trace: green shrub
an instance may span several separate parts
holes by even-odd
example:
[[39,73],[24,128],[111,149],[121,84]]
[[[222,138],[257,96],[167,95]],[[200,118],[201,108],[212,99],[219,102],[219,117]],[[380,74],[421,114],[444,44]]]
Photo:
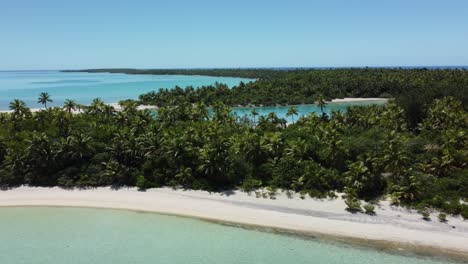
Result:
[[426,221],[430,221],[431,219],[430,220],[430,215],[428,211],[425,209],[420,209],[419,208],[418,213],[422,215],[422,219]]
[[328,198],[333,199],[339,198],[338,197],[338,195],[333,191],[329,191],[327,195],[328,195]]
[[447,222],[447,217],[446,219],[447,215],[446,214],[441,212],[440,214],[439,212],[438,218],[440,222],[445,223]]
[[148,186],[147,181],[143,175],[138,175],[136,181],[136,185],[139,191],[144,191],[146,190]]
[[374,215],[376,214],[375,211],[375,206],[369,203],[363,206],[363,207],[365,211],[366,214],[370,215]]
[[344,201],[347,206],[346,210],[352,213],[362,212],[361,203],[358,199],[354,198],[355,197],[348,196],[345,201]]
[[462,217],[466,220],[468,220],[468,206],[464,206],[460,213]]
[[246,178],[243,182],[241,186],[241,190],[242,190],[249,193],[260,188],[262,186],[262,182],[259,180],[252,178]]

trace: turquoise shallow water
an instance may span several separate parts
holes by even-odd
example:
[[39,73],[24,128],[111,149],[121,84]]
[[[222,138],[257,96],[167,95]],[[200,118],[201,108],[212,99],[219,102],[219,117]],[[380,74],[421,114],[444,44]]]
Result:
[[99,73],[67,73],[55,71],[17,71],[15,72],[0,72],[0,110],[6,110],[10,101],[14,99],[20,99],[24,101],[32,108],[37,108],[42,106],[37,103],[37,98],[40,92],[48,92],[54,101],[50,106],[61,106],[66,99],[73,99],[82,104],[88,104],[95,98],[100,98],[108,103],[113,103],[125,99],[137,99],[139,95],[144,93],[162,88],[173,88],[177,85],[184,88],[191,85],[196,87],[213,84],[217,82],[226,84],[230,87],[237,85],[242,81],[248,82],[252,79],[221,77],[197,76],[165,75],[134,75]]
[[[173,88],[177,85],[181,87],[192,86],[196,87],[213,84],[217,82],[227,84],[230,88],[242,82],[254,81],[250,79],[223,77],[167,75],[138,75],[95,73],[69,73],[54,71],[17,71],[15,72],[0,72],[0,110],[7,110],[10,102],[14,99],[20,99],[26,102],[29,107],[34,108],[43,107],[36,101],[40,92],[48,92],[54,101],[48,106],[61,106],[66,99],[72,99],[82,104],[88,104],[95,98],[99,98],[108,103],[114,103],[124,99],[137,99],[140,94],[164,88]],[[286,114],[289,107],[260,107],[256,108],[260,115],[267,115],[271,112],[275,112],[281,118],[285,118],[288,122],[292,122],[293,117],[287,117]],[[345,111],[348,106],[357,105],[364,105],[383,102],[353,102],[351,103],[334,103],[327,105],[324,111],[329,114],[333,110]],[[298,117],[314,112],[320,113],[320,108],[315,105],[297,105],[299,115],[295,117],[296,121]],[[252,108],[241,108],[233,108],[233,112],[242,117],[246,115],[252,118],[251,113]]]
[[[288,123],[292,123],[293,119],[297,121],[299,117],[307,115],[312,112],[314,112],[320,115],[321,111],[320,107],[316,105],[296,105],[298,115],[293,117],[292,116],[287,117],[287,113],[290,106],[263,107],[258,107],[252,108],[248,107],[239,107],[233,108],[233,112],[240,117],[246,116],[253,120],[253,117],[251,113],[254,108],[258,112],[259,116],[267,116],[270,112],[274,112],[278,117],[286,119]],[[348,107],[353,106],[359,106],[375,104],[385,104],[385,101],[365,101],[361,102],[332,103],[327,104],[323,111],[329,115],[332,111],[338,111],[345,112]],[[258,121],[258,116],[256,118]]]
[[300,264],[310,263],[347,264],[365,264],[369,263],[390,264],[426,264],[447,263],[424,258],[399,256],[372,250],[354,248],[349,246],[342,246],[314,240],[305,240],[299,238],[237,228],[186,218],[146,213],[101,209],[33,207],[21,207],[17,208],[0,208],[0,263],[73,264],[84,263],[114,264],[133,263],[212,264],[216,263],[231,264],[249,263],[260,264],[285,264],[289,263]]

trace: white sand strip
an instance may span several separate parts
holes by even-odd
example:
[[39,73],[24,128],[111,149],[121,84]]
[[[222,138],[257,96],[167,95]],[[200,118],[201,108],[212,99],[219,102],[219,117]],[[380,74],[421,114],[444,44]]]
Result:
[[[339,99],[334,99],[329,102],[334,103],[338,103],[357,102],[379,101],[385,102],[389,100],[390,99],[382,98],[343,98]],[[136,108],[139,110],[143,110],[147,109],[152,110],[158,109],[158,107],[157,106],[149,105],[140,105]],[[116,110],[117,111],[121,111],[123,110],[121,106],[117,103],[110,103],[107,105],[113,106]],[[45,108],[30,108],[31,112],[37,112],[41,110],[45,110]],[[9,110],[0,110],[0,113],[10,113],[13,111]],[[79,111],[74,111],[72,112],[76,113]]]
[[[149,105],[139,105],[138,107],[137,105],[137,110],[155,110],[159,108],[157,106]],[[118,111],[123,111],[123,108],[118,104],[120,103],[110,103],[107,105],[114,107],[115,110]],[[45,111],[45,108],[31,108],[30,111],[34,113],[37,112],[41,111]],[[11,110],[0,110],[0,113],[9,113],[14,112]],[[82,113],[83,111],[76,110],[72,110],[72,113],[76,114],[77,113]],[[61,108],[63,107],[58,107]]]
[[359,102],[376,101],[380,101],[385,102],[389,100],[390,99],[384,98],[342,98],[340,99],[334,99],[330,101],[333,103],[340,103],[355,102]]
[[345,211],[345,205],[341,199],[329,200],[301,199],[296,196],[291,199],[282,193],[277,195],[276,199],[256,198],[256,194],[249,195],[243,192],[235,191],[228,193],[210,193],[202,191],[194,191],[174,190],[167,188],[151,189],[145,192],[139,192],[133,188],[126,188],[115,191],[109,188],[100,188],[85,190],[66,190],[58,188],[45,188],[22,187],[0,192],[0,206],[70,206],[126,209],[180,215],[243,224],[269,227],[307,233],[311,233],[370,240],[394,242],[413,246],[422,246],[457,252],[464,255],[468,253],[468,223],[460,218],[448,217],[449,223],[439,223],[435,215],[430,216],[434,219],[430,222],[422,220],[420,215],[405,209],[392,207],[387,202],[383,202],[376,210],[377,216],[372,216],[361,214],[351,214]]

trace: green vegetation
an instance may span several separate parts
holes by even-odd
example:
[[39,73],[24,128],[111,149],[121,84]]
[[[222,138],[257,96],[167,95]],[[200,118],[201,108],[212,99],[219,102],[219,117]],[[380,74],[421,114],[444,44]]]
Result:
[[146,70],[136,69],[130,69],[123,68],[119,69],[99,69],[75,70],[63,71],[66,72],[77,72],[100,73],[114,73],[137,74],[160,75],[200,75],[204,76],[227,77],[235,77],[260,79],[270,78],[282,75],[283,71],[274,70],[270,69],[150,69]]
[[375,206],[369,203],[363,206],[363,207],[365,211],[366,214],[370,215],[374,215],[376,214],[375,211]]
[[422,219],[426,221],[431,221],[430,215],[428,211],[426,210],[428,209],[422,209],[418,210],[418,214],[419,212],[422,216]]
[[438,218],[441,223],[445,223],[449,222],[447,220],[447,215],[444,213],[439,213]]
[[43,93],[40,93],[37,103],[39,103],[43,104],[46,109],[47,109],[47,103],[49,102],[53,102],[53,100],[51,99],[49,94],[45,92],[41,92]]
[[[275,76],[229,90],[218,94],[223,85],[199,90],[182,89],[168,90],[141,96],[151,98],[161,106],[156,115],[148,111],[136,111],[137,102],[129,100],[120,102],[124,110],[120,112],[96,98],[90,106],[80,106],[69,99],[62,108],[50,108],[32,113],[21,100],[15,100],[10,105],[11,113],[0,113],[0,185],[7,186],[21,185],[77,187],[100,186],[138,186],[139,190],[159,186],[179,186],[196,189],[217,190],[235,188],[252,191],[264,188],[267,192],[256,194],[274,199],[277,189],[284,189],[315,197],[333,196],[335,192],[344,192],[349,211],[362,212],[361,200],[371,201],[389,196],[395,204],[420,208],[422,213],[433,207],[443,212],[468,218],[468,115],[465,101],[466,71],[386,70],[357,69],[353,70],[330,70],[285,72],[285,79]],[[311,90],[311,102],[319,101],[323,97],[330,97],[334,92],[340,96],[371,96],[376,93],[395,92],[400,88],[417,89],[411,76],[417,76],[420,83],[443,83],[427,89],[419,97],[431,101],[417,107],[422,119],[415,126],[413,117],[404,106],[406,89],[395,94],[396,99],[385,105],[349,108],[346,113],[335,112],[330,115],[311,114],[294,120],[294,124],[286,125],[286,121],[273,114],[259,117],[254,109],[251,117],[239,118],[233,115],[226,103],[232,104],[235,97],[230,97],[242,88],[252,92],[252,100],[266,101],[270,97],[272,102],[279,98],[271,91],[279,91],[289,83],[291,96],[285,96],[287,104],[300,95],[313,80],[332,80],[339,73],[350,73],[339,82],[350,86],[329,86],[332,92],[319,85]],[[453,85],[462,90],[446,89],[458,97],[434,95],[432,91]],[[363,209],[370,214],[374,208],[367,203]],[[202,94],[212,88],[214,97]],[[77,108],[83,109],[83,113],[71,114]],[[296,116],[295,108],[290,108],[289,115]]]
[[355,213],[362,212],[361,202],[357,199],[357,198],[349,196],[351,197],[347,197],[344,202],[345,202],[346,206],[347,206],[346,210],[352,213]]
[[[210,106],[219,101],[230,106],[237,106],[262,105],[267,106],[282,105],[312,104],[317,102],[322,108],[326,99],[349,97],[373,97],[396,98],[398,105],[404,109],[410,128],[415,128],[426,116],[426,109],[436,99],[440,99],[447,96],[452,96],[461,101],[464,106],[468,105],[468,70],[398,69],[376,69],[364,68],[362,69],[328,69],[279,71],[279,70],[157,70],[140,71],[136,70],[132,73],[194,74],[222,76],[233,76],[251,78],[259,78],[257,82],[243,83],[230,89],[226,85],[218,84],[197,89],[193,87],[169,89],[161,89],[155,92],[151,92],[140,96],[141,103],[162,106],[172,105],[177,101],[182,100],[192,103],[201,102]],[[118,72],[127,72],[125,71],[114,70]]]

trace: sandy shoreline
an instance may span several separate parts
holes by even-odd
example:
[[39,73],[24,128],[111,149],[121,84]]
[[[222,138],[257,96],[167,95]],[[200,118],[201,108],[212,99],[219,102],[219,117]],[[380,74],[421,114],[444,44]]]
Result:
[[363,214],[351,214],[345,211],[345,205],[341,199],[325,201],[307,198],[303,200],[298,197],[290,199],[283,193],[278,194],[275,199],[256,198],[255,194],[250,195],[236,191],[225,193],[211,193],[200,191],[173,190],[168,188],[151,189],[145,192],[139,192],[133,188],[114,190],[107,188],[100,188],[85,190],[66,190],[58,188],[43,188],[22,187],[0,192],[0,206],[62,206],[122,209],[178,215],[236,224],[277,229],[289,233],[308,235],[331,236],[345,240],[356,240],[372,246],[376,245],[393,247],[395,249],[427,253],[434,255],[456,256],[456,258],[468,261],[468,223],[460,218],[448,217],[449,223],[438,223],[436,215],[431,216],[432,222],[423,221],[420,215],[402,208],[393,207],[384,201],[376,210],[377,216],[370,216]]
[[[153,110],[158,108],[157,106],[147,105],[139,105],[138,107],[137,105],[137,110],[144,110],[148,109],[149,110]],[[118,104],[120,103],[110,103],[106,105],[108,105],[114,107],[115,110],[118,111],[123,111],[123,108]],[[43,110],[45,110],[45,108],[31,108],[30,111],[34,113]],[[0,113],[10,113],[13,111],[11,110],[0,110]],[[71,112],[75,114],[80,113],[84,111],[74,110]]]
[[[385,98],[342,98],[340,99],[334,99],[329,102],[332,103],[339,103],[358,102],[380,101],[385,102],[389,100]],[[140,105],[136,108],[139,110],[154,110],[159,108],[157,106],[149,105]],[[121,111],[123,110],[119,103],[108,103],[108,105],[114,107],[116,111]],[[45,108],[30,108],[31,112],[37,112],[41,110],[45,110]],[[0,113],[10,113],[13,111],[9,110],[0,110]],[[73,113],[78,113],[80,112],[75,110]]]
[[384,98],[342,98],[340,99],[334,99],[330,101],[333,103],[342,103],[355,102],[359,102],[376,101],[380,101],[385,102],[389,100],[390,99]]

